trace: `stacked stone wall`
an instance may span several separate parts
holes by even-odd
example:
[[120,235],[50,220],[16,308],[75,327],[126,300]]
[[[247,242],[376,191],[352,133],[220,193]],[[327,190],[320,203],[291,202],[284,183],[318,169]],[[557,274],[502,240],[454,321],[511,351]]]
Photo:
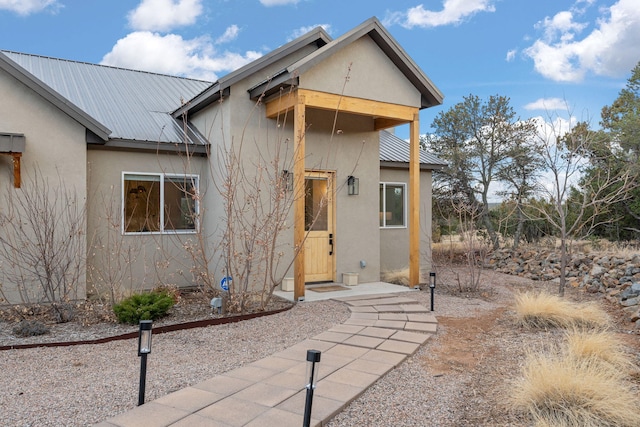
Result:
[[[635,323],[636,327],[640,328],[640,253],[624,255],[614,254],[596,254],[574,253],[568,255],[566,274],[567,286],[580,287],[591,293],[599,292],[604,294],[609,300],[621,305],[628,316],[630,321]],[[500,272],[529,278],[533,280],[539,280],[552,281],[559,280],[561,268],[560,252],[548,250],[517,250],[503,249],[491,253],[486,260],[485,266]]]

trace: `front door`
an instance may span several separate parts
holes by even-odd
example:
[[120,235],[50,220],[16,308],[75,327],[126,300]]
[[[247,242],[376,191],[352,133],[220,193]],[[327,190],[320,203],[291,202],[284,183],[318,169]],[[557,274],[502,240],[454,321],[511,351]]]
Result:
[[334,281],[335,240],[333,194],[334,178],[334,172],[306,172],[305,177],[305,229],[306,233],[305,246],[305,282]]

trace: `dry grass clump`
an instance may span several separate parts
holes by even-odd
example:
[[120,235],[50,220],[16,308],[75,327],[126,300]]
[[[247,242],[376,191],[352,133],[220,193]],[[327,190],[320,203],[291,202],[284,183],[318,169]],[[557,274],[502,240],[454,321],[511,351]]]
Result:
[[607,313],[594,304],[590,303],[581,303],[571,302],[557,296],[542,292],[538,293],[526,292],[516,296],[516,320],[518,324],[526,327],[541,328],[555,327],[566,328],[587,328],[606,329],[610,324],[610,319]]
[[556,427],[573,426],[587,427],[640,426],[640,413],[637,409],[636,395],[630,383],[626,381],[623,373],[594,358],[575,357],[568,354],[560,354],[554,355],[540,354],[529,356],[524,368],[522,377],[514,386],[510,394],[511,407],[517,410],[530,413],[537,426],[552,426]]
[[595,305],[571,302],[545,293],[524,293],[516,297],[516,311],[519,324],[531,327],[557,327],[568,328],[563,345],[554,348],[547,353],[529,355],[523,369],[522,376],[509,392],[511,408],[530,414],[537,427],[577,427],[640,426],[640,413],[637,409],[637,394],[633,384],[628,378],[638,370],[622,342],[614,334],[607,331],[610,321],[606,313]]
[[384,271],[381,274],[381,280],[385,282],[390,283],[406,286],[410,285],[409,284],[409,269],[408,267],[404,269]]
[[566,346],[565,353],[570,357],[602,363],[612,369],[622,373],[637,373],[637,368],[634,363],[632,356],[626,351],[624,343],[614,335],[605,331],[599,331],[593,332],[577,330],[571,330],[566,335]]

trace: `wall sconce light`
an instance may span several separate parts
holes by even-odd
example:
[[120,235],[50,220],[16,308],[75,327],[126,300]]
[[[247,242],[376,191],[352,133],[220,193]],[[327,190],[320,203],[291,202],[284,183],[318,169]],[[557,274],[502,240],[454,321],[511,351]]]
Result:
[[359,178],[353,177],[355,176],[349,176],[347,180],[348,194],[349,195],[358,195],[359,193]]
[[284,185],[285,190],[288,191],[293,191],[293,172],[291,172],[287,170],[283,170],[282,173],[282,177]]
[[320,362],[321,356],[321,352],[317,350],[308,350],[306,358],[307,362],[306,378],[308,378],[305,406],[303,422],[303,427],[310,427],[311,413],[314,389],[315,389],[317,381],[319,368],[315,365]]
[[138,351],[138,356],[141,357],[140,384],[139,391],[138,406],[144,404],[146,377],[147,355],[151,353],[152,333],[152,320],[141,320],[139,324]]

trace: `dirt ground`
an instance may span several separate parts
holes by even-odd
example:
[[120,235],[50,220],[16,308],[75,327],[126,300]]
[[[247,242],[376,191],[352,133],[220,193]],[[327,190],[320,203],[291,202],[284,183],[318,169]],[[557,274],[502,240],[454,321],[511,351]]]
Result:
[[[519,292],[532,289],[544,289],[551,293],[558,293],[558,284],[554,282],[537,282],[488,270],[481,271],[481,283],[477,292],[465,292],[460,290],[458,278],[464,276],[464,270],[459,267],[454,269],[440,269],[439,278],[443,282],[438,288],[439,295],[445,294],[459,299],[461,305],[468,299],[478,298],[493,303],[486,309],[477,307],[462,317],[458,314],[438,317],[439,327],[437,337],[426,345],[431,347],[422,361],[425,369],[437,380],[463,382],[460,394],[453,404],[457,417],[456,426],[527,426],[531,423],[524,415],[511,412],[507,404],[510,386],[518,376],[522,365],[528,353],[546,351],[563,340],[564,332],[560,330],[529,330],[516,325],[513,308],[514,296]],[[601,294],[589,294],[580,289],[567,288],[566,298],[577,301],[595,301],[611,315],[614,333],[626,343],[629,353],[638,359],[636,364],[640,367],[640,332],[626,317],[620,307],[607,301]],[[640,379],[636,376],[631,378],[640,399]]]

